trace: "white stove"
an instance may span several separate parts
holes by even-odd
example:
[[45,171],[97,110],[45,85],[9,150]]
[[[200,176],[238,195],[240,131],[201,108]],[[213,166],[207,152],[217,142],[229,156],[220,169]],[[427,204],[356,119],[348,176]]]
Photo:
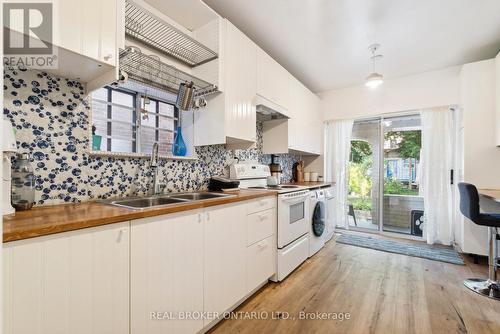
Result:
[[309,191],[307,187],[292,185],[267,186],[267,177],[271,175],[269,167],[255,162],[242,162],[230,166],[230,178],[236,180],[240,181],[240,188],[249,189],[259,189],[277,192],[278,207],[277,228],[277,271],[276,280],[280,281],[284,279],[295,269],[309,257],[309,232],[311,221],[309,202]]
[[273,186],[267,185],[267,177],[271,176],[269,166],[253,161],[243,161],[243,162],[230,165],[230,179],[241,181],[240,182],[239,188],[246,189],[255,189],[275,191],[279,194],[308,189],[307,187],[292,185],[281,185]]

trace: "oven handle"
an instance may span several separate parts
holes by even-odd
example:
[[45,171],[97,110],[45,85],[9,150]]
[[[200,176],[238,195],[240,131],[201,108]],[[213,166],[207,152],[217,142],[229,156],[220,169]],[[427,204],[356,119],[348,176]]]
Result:
[[290,198],[286,198],[284,197],[279,199],[284,203],[290,204],[294,204],[298,203],[303,202],[308,198],[309,194],[306,194],[306,195],[298,197]]

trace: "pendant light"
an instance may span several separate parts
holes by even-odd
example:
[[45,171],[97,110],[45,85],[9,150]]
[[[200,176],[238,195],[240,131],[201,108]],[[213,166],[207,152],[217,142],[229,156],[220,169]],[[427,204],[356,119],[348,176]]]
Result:
[[383,75],[375,71],[375,62],[379,60],[383,57],[381,54],[376,54],[377,50],[380,48],[380,44],[373,44],[368,47],[368,48],[371,54],[370,58],[372,62],[372,73],[371,73],[367,76],[365,81],[365,85],[370,88],[373,89],[379,86],[383,83]]

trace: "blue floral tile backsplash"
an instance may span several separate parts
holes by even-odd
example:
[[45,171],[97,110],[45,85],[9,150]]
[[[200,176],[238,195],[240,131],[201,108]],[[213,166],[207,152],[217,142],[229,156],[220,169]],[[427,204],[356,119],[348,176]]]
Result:
[[[83,85],[77,81],[55,77],[43,72],[20,69],[4,69],[4,114],[12,123],[16,130],[16,137],[19,151],[29,153],[36,178],[36,205],[42,205],[81,201],[146,194],[152,176],[148,167],[149,160],[141,158],[121,158],[90,155],[90,142],[89,133],[91,104]],[[227,150],[224,145],[196,147],[197,161],[162,160],[160,164],[160,182],[164,184],[166,192],[176,192],[202,190],[206,189],[210,176],[229,174],[229,166],[236,158],[240,160],[256,160],[266,164],[271,163],[271,156],[262,154],[262,124],[257,123],[257,143],[254,149],[242,150]],[[298,156],[280,154],[279,158],[283,171],[282,181],[290,182],[293,163],[299,160]]]

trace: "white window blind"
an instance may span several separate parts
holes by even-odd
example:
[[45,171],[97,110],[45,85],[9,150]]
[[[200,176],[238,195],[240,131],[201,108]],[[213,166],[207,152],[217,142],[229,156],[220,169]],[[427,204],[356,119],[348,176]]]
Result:
[[95,134],[102,136],[101,151],[128,153],[150,153],[154,143],[158,143],[160,155],[171,155],[173,142],[178,119],[178,110],[173,103],[153,98],[145,98],[138,93],[108,87],[104,87],[92,93],[92,123],[95,128]]

